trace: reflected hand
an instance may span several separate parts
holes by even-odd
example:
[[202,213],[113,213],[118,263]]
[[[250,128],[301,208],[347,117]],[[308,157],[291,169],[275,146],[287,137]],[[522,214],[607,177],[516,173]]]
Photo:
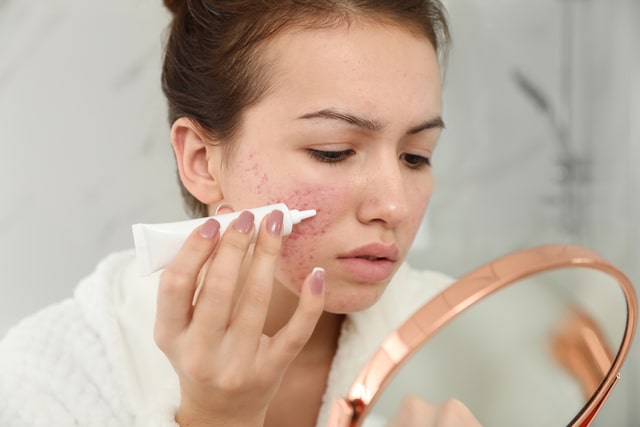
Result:
[[[193,426],[262,426],[268,407],[278,388],[286,369],[308,340],[323,310],[324,302],[324,272],[320,270],[308,275],[303,285],[298,308],[288,323],[273,338],[262,334],[269,305],[277,260],[281,246],[282,214],[274,211],[263,220],[253,253],[248,261],[244,261],[248,254],[254,230],[252,213],[244,212],[219,239],[219,225],[211,219],[192,233],[176,257],[166,268],[161,276],[158,295],[158,308],[154,332],[157,345],[167,356],[180,380],[181,400],[176,417],[178,424]],[[196,302],[192,305],[199,276],[202,283]]]
[[468,408],[458,400],[450,399],[439,405],[432,404],[416,396],[410,395],[405,398],[396,418],[387,427],[477,427],[481,425]]

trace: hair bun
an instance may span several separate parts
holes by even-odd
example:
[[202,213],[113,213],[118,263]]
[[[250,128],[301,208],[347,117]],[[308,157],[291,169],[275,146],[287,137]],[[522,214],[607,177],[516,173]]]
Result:
[[165,6],[172,14],[177,15],[179,14],[182,9],[186,6],[187,0],[163,0],[163,2]]

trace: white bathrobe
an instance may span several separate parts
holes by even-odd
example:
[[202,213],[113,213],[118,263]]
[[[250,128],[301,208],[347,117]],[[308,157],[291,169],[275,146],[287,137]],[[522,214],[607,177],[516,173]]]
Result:
[[[130,426],[176,427],[174,415],[179,399],[178,378],[164,355],[155,345],[152,332],[155,314],[158,273],[148,277],[139,277],[133,250],[110,255],[99,264],[95,272],[80,283],[71,298],[49,307],[24,320],[10,331],[0,344],[0,427]],[[420,306],[452,281],[439,273],[414,270],[403,264],[380,300],[368,310],[349,315],[344,323],[317,423],[318,427],[324,427],[333,398],[346,395],[357,374],[385,337]]]

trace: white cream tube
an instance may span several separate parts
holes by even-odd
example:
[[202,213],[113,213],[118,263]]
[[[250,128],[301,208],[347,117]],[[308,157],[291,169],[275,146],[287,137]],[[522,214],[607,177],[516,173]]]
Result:
[[[220,235],[222,235],[232,221],[238,217],[242,211],[225,214],[177,222],[157,224],[133,224],[132,229],[137,260],[142,275],[148,275],[165,267],[176,255],[186,239],[194,229],[203,224],[208,218],[215,218],[220,224]],[[316,210],[307,210],[303,211],[291,210],[282,203],[251,209],[248,210],[254,214],[254,242],[263,218],[274,210],[279,210],[283,212],[283,222],[282,235],[289,235],[292,231],[293,225],[316,215]]]

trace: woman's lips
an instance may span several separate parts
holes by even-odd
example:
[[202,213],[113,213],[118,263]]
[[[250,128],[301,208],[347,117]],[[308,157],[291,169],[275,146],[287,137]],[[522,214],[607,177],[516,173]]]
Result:
[[395,268],[395,262],[387,259],[378,259],[374,260],[365,258],[339,258],[338,260],[339,264],[344,268],[349,275],[358,281],[367,282],[379,282],[384,281],[390,278]]
[[338,257],[338,262],[346,271],[351,276],[358,281],[369,282],[379,282],[384,281],[390,278],[395,268],[399,255],[398,247],[394,244],[390,245],[385,245],[377,243],[362,246]]

